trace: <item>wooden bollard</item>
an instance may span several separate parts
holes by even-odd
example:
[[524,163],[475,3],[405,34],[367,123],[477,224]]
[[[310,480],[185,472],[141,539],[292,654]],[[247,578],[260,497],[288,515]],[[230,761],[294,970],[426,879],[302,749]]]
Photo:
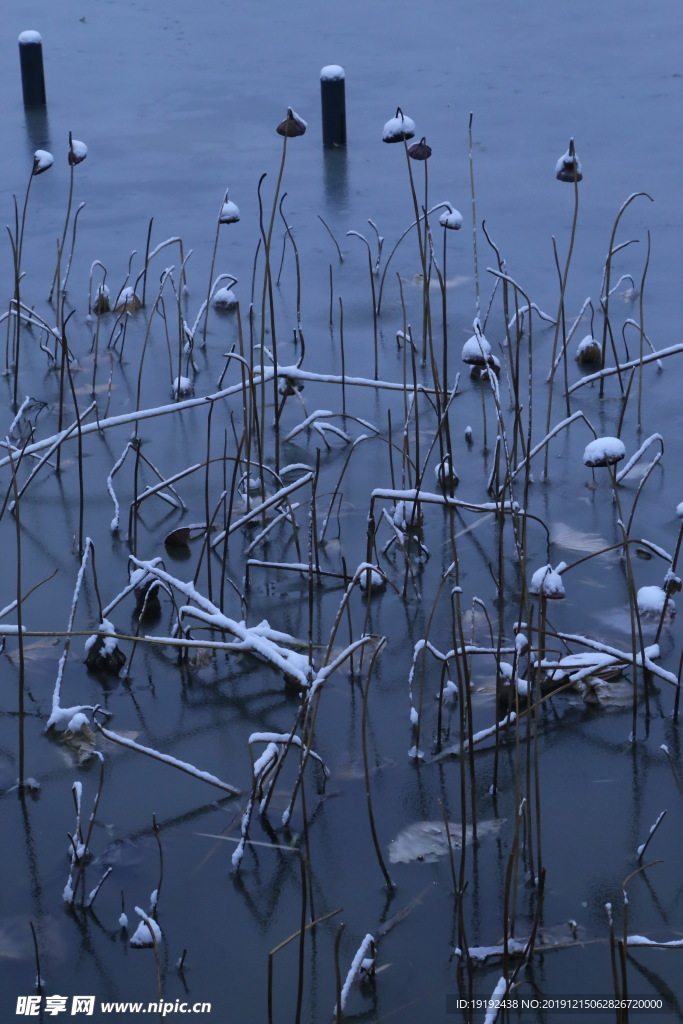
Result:
[[326,147],[346,147],[345,70],[340,65],[329,65],[322,68],[320,73],[321,87],[323,144]]
[[42,39],[39,33],[32,30],[21,32],[18,38],[24,103],[25,107],[46,107],[46,98],[43,63],[42,46]]

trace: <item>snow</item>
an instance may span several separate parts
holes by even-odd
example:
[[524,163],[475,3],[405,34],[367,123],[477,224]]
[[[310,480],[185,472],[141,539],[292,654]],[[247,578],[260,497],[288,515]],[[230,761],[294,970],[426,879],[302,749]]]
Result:
[[[565,588],[559,572],[555,570],[548,564],[535,572],[532,577],[529,588],[531,594],[541,594],[550,599],[561,599],[565,597]],[[558,570],[564,567],[563,562],[558,566]]]
[[489,999],[490,1005],[485,1015],[484,1024],[495,1024],[499,1014],[499,1001],[503,999],[507,990],[507,983],[506,979],[503,975],[498,981]]
[[402,114],[388,120],[384,125],[382,139],[386,142],[396,142],[411,138],[414,136],[416,128],[414,121]]
[[678,948],[683,947],[683,939],[672,940],[664,942],[659,942],[640,935],[629,935],[626,939],[626,945],[637,946],[652,946],[670,948]]
[[567,180],[573,180],[574,174],[574,169],[576,166],[576,178],[581,181],[582,173],[581,164],[576,154],[571,154],[568,149],[557,162],[555,168],[556,175],[563,173],[570,176]]
[[68,723],[67,730],[73,733],[77,732],[90,723],[86,715],[81,712],[77,712]]
[[54,162],[54,157],[50,152],[40,149],[35,151],[34,156],[34,164],[33,173],[38,174],[44,172],[52,166]]
[[85,160],[88,154],[88,149],[86,144],[79,140],[72,139],[70,149],[70,160],[73,159],[73,163],[77,164]]
[[445,488],[458,486],[459,480],[458,476],[452,464],[452,460],[450,455],[446,454],[443,458],[436,466],[434,470],[435,479],[439,485]]
[[344,68],[338,65],[332,64],[322,68],[320,72],[320,77],[321,81],[345,80],[345,73]]
[[677,516],[683,518],[683,502],[682,502],[678,504],[676,508],[676,512]]
[[182,396],[180,397],[185,397],[193,393],[193,385],[191,380],[184,376],[174,378],[172,387],[173,393],[175,397]]
[[623,443],[619,438],[611,437],[603,437],[595,440],[587,445],[584,451],[583,457],[583,461],[586,466],[593,467],[599,467],[613,464],[623,459],[626,453],[625,447]]
[[129,749],[138,751],[166,764],[178,768],[199,779],[213,785],[234,795],[239,795],[239,790],[225,783],[210,773],[199,770],[194,765],[182,761],[153,749],[149,748],[98,725],[98,731],[106,738]]
[[[143,911],[138,907],[135,907],[135,911],[142,919],[135,932],[130,940],[130,946],[139,948],[152,947],[155,940],[158,945],[162,938],[162,933],[158,924]],[[150,927],[154,937],[154,942],[150,933]]]
[[359,972],[361,966],[366,958],[365,954],[374,944],[374,939],[372,935],[368,933],[363,940],[355,955],[341,991],[340,998],[340,1007],[335,1006],[333,1013],[338,1017],[339,1011],[343,1011],[353,982]]
[[462,355],[463,361],[469,364],[479,364],[487,362],[492,354],[491,347],[489,343],[483,334],[475,334],[468,339],[463,346]]
[[[373,567],[363,570],[360,579],[360,586],[362,590],[369,590],[369,592],[374,592],[384,588],[386,582],[380,571]],[[368,574],[369,576],[369,586],[368,583]]]
[[273,762],[278,758],[278,747],[276,743],[270,742],[259,758],[254,762],[253,769],[254,778],[256,778]]
[[463,219],[462,214],[456,209],[449,205],[449,209],[445,211],[440,215],[439,220],[440,225],[447,229],[456,230],[460,229],[462,227]]
[[637,600],[638,610],[641,615],[654,617],[662,614],[666,602],[667,613],[670,618],[675,614],[675,602],[669,597],[667,602],[667,596],[664,590],[658,586],[644,586],[639,589],[637,593]]
[[240,211],[236,204],[232,201],[226,200],[223,204],[220,211],[219,220],[221,224],[237,223],[240,219]]
[[225,287],[217,290],[213,297],[213,302],[214,308],[221,310],[234,310],[238,303],[235,293],[229,288]]
[[34,30],[26,30],[21,32],[18,38],[19,45],[36,44],[42,44],[42,38],[40,33]]
[[[110,621],[104,618],[97,628],[100,633],[113,634],[105,638],[104,637],[103,652],[106,656],[110,654],[118,647],[118,642],[115,636],[115,627]],[[99,634],[94,634],[85,641],[84,650],[86,654],[99,638]]]

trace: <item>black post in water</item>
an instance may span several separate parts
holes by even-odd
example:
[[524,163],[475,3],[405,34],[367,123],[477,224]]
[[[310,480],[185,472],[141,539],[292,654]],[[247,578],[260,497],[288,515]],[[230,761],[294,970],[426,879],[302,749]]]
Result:
[[46,107],[46,97],[44,77],[42,49],[42,39],[39,33],[29,29],[18,36],[24,105],[28,107]]
[[344,69],[337,65],[330,65],[322,68],[320,75],[321,85],[323,145],[327,147],[346,147],[345,75]]

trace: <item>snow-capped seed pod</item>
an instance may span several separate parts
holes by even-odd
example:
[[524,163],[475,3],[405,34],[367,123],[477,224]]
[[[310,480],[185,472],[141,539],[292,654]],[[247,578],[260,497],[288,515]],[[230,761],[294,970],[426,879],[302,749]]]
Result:
[[216,310],[227,311],[233,311],[237,308],[238,300],[233,290],[229,288],[225,287],[217,290],[214,294],[212,301],[213,305]]
[[360,573],[360,589],[368,593],[376,593],[383,590],[386,585],[386,581],[382,573],[376,568],[365,569]]
[[110,293],[108,287],[104,284],[100,284],[97,288],[95,299],[92,306],[92,310],[97,316],[110,311]]
[[683,588],[683,583],[680,578],[674,572],[668,571],[665,577],[664,584],[664,589],[667,595],[681,592]]
[[385,143],[396,143],[409,140],[415,136],[415,122],[410,118],[405,116],[399,106],[395,116],[385,123],[382,138]]
[[305,385],[301,382],[290,377],[285,377],[281,384],[278,387],[278,391],[280,395],[290,397],[303,390]]
[[307,124],[301,117],[294,112],[292,108],[287,108],[287,117],[277,126],[276,130],[279,135],[289,138],[301,136],[306,132]]
[[36,176],[45,172],[53,165],[54,161],[53,155],[47,151],[39,149],[35,151],[32,175]]
[[580,162],[575,152],[573,137],[569,143],[569,147],[566,153],[558,160],[555,170],[557,179],[564,182],[568,182],[572,183],[581,181],[583,176]]
[[559,571],[564,565],[558,566],[558,570],[553,570],[550,564],[540,568],[533,575],[529,587],[529,593],[536,595],[541,595],[548,599],[563,599],[565,596],[565,588]]
[[602,353],[600,343],[591,335],[587,335],[581,341],[577,347],[575,359],[579,363],[585,365],[599,365],[602,361]]
[[683,502],[682,502],[677,505],[676,510],[676,514],[679,518],[683,518]]
[[676,608],[673,599],[667,595],[666,591],[658,586],[652,585],[639,588],[637,595],[637,606],[640,615],[645,618],[659,618],[662,614],[666,605],[666,622],[675,616]]
[[18,38],[22,83],[23,99],[25,107],[46,107],[46,97],[42,49],[42,39],[38,31],[28,30],[22,32]]
[[69,141],[68,162],[71,167],[77,165],[85,160],[88,154],[87,145],[81,141],[72,138],[71,133],[70,132]]
[[397,502],[396,506],[390,510],[390,516],[395,526],[404,531],[410,528],[419,528],[424,520],[424,514],[421,506],[417,503],[407,500],[402,500]]
[[482,333],[478,318],[474,323],[474,333],[465,343],[462,350],[462,358],[465,363],[469,365],[487,365],[492,353],[491,347],[488,341]]
[[408,154],[411,159],[422,161],[429,159],[432,153],[432,149],[426,142],[426,138],[422,137],[419,142],[412,144],[408,149]]
[[593,441],[586,446],[583,456],[584,465],[593,468],[610,466],[622,460],[626,453],[624,444],[619,438],[611,437],[603,437]]
[[116,300],[114,308],[114,313],[130,312],[134,312],[138,310],[142,307],[142,302],[135,292],[133,286],[127,286],[121,290]]
[[219,214],[219,224],[229,224],[238,222],[240,219],[240,212],[238,207],[233,201],[229,200],[228,191],[226,191],[224,201]]
[[437,483],[442,489],[452,491],[459,485],[459,478],[454,468],[451,455],[447,452],[443,458],[436,466],[434,472]]
[[189,377],[181,376],[174,379],[172,386],[173,397],[176,399],[180,397],[187,397],[192,395],[194,391],[194,386]]
[[117,674],[126,662],[126,656],[118,646],[118,640],[115,635],[115,628],[109,620],[103,619],[98,627],[99,633],[91,636],[85,642],[85,662],[88,668],[95,671]]
[[465,440],[468,446],[471,447],[473,443],[473,433],[471,425],[467,425],[465,429]]
[[139,908],[135,906],[135,911],[142,919],[130,940],[130,946],[136,948],[150,948],[161,942],[163,937],[161,929],[156,921]]
[[448,202],[447,209],[439,216],[439,224],[446,229],[453,230],[458,230],[462,227],[463,221],[462,214],[449,203]]
[[499,378],[501,371],[501,364],[495,355],[491,354],[486,363],[477,363],[471,366],[470,375],[470,379],[474,381],[486,379],[490,370]]

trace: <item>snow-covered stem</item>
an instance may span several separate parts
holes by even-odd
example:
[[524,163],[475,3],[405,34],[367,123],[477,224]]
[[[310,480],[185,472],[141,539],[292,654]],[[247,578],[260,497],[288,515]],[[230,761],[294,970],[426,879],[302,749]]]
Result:
[[654,433],[644,441],[638,449],[625,464],[616,474],[616,480],[618,484],[631,470],[640,459],[646,450],[653,444],[659,442],[661,449],[660,456],[664,454],[664,440],[661,434]]
[[514,480],[523,469],[529,465],[534,456],[546,447],[553,438],[572,423],[580,419],[584,421],[595,438],[597,438],[597,433],[590,422],[580,409],[565,419],[556,424],[539,443],[529,450],[526,459],[521,460],[511,474],[510,481]]
[[380,313],[385,278],[392,259],[396,251],[403,240],[409,233],[427,217],[434,213],[440,209],[451,209],[451,204],[448,202],[441,202],[433,206],[425,213],[420,214],[417,220],[413,220],[409,226],[404,231],[396,242],[387,259],[380,279],[380,283],[378,291],[376,311],[378,317]]
[[[604,368],[608,334],[610,333],[609,306],[612,261],[615,251],[614,245],[616,234],[622,215],[630,204],[638,197],[644,197],[653,202],[652,196],[645,192],[637,192],[630,195],[624,202],[617,213],[611,234],[607,256],[605,263],[603,278],[603,284],[601,288],[601,305],[603,312],[603,334],[601,348],[601,364]],[[601,370],[600,381],[600,399],[604,394],[604,380],[607,375]],[[620,372],[622,368],[616,367],[612,372]],[[586,378],[580,383],[585,383]],[[569,393],[574,389],[570,388]]]
[[[18,498],[21,498],[33,480],[45,464],[49,462],[50,457],[59,449],[64,440],[78,432],[80,423],[80,431],[82,436],[84,429],[83,420],[94,410],[96,410],[96,403],[94,400],[74,423],[73,423],[56,437],[53,444],[49,445],[46,452],[42,457],[35,456],[39,460],[25,481],[19,491]],[[10,456],[6,460],[2,460],[3,465],[12,461],[14,457]],[[23,453],[28,455],[27,449],[23,448]],[[93,428],[96,428],[97,424],[92,424]]]
[[307,688],[310,682],[308,658],[282,647],[280,643],[299,643],[293,636],[271,629],[267,621],[253,627],[247,627],[244,621],[238,622],[230,618],[199,592],[193,583],[179,580],[152,562],[142,561],[131,555],[132,563],[177,590],[197,606],[185,605],[179,609],[178,622],[179,628],[185,615],[196,618],[212,628],[227,632],[235,636],[237,640],[232,649],[256,655],[295,680],[302,688]]
[[105,728],[94,718],[93,722],[97,730],[107,739],[126,748],[143,754],[172,767],[176,768],[233,796],[239,796],[241,791],[209,773],[201,770],[189,763],[181,761],[169,755],[164,754],[152,748],[146,747],[134,741]]
[[667,813],[665,808],[658,816],[656,820],[650,829],[646,840],[638,849],[636,853],[638,861],[641,865],[646,850],[660,824]]
[[375,824],[371,795],[370,776],[367,743],[367,721],[368,699],[370,684],[375,663],[378,656],[386,641],[386,637],[382,637],[372,654],[368,670],[363,697],[363,705],[361,731],[365,787],[365,791],[371,835],[379,865],[385,880],[387,889],[390,893],[395,889],[395,885],[390,876],[383,858]]
[[77,605],[90,551],[95,549],[89,536],[85,541],[83,552],[72,599],[63,650],[59,662],[52,700],[52,711],[46,726],[46,732],[61,719],[60,711],[61,684],[69,651],[73,626]]
[[376,955],[376,950],[374,937],[368,933],[363,940],[354,957],[342,988],[339,1006],[335,1005],[333,1013],[336,1017],[339,1012],[344,1010],[345,1005],[353,983],[360,971],[360,967],[368,952],[371,954],[370,959],[375,959]]
[[222,542],[226,535],[229,535],[239,529],[247,523],[259,517],[273,505],[278,505],[292,493],[311,482],[314,476],[313,472],[308,472],[291,484],[281,488],[258,505],[251,508],[249,512],[229,525],[226,530],[219,533],[212,541],[212,547],[216,547]]
[[656,362],[666,357],[683,352],[683,343],[679,343],[632,360],[622,363],[617,366],[607,367],[592,374],[584,376],[569,387],[569,394],[587,384],[593,383],[616,373],[621,373],[652,362]]
[[85,903],[85,909],[91,909],[98,894],[104,883],[112,872],[114,868],[110,865],[109,865],[93,890],[89,893]]

